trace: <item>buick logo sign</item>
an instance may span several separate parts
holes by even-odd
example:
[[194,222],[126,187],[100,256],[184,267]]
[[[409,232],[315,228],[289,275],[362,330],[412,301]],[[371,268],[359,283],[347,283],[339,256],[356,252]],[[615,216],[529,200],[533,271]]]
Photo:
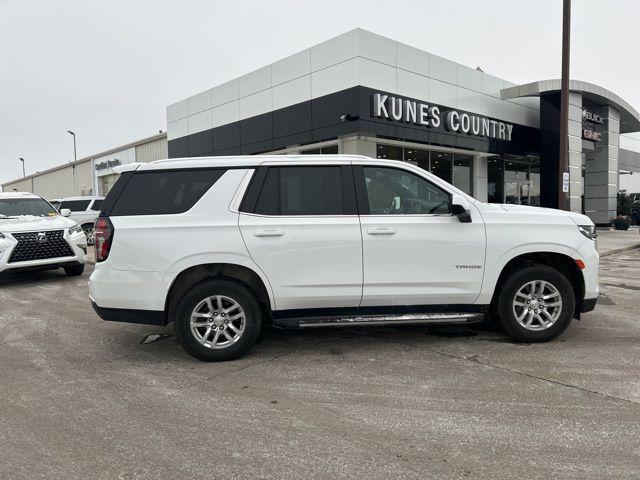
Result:
[[47,242],[47,237],[45,232],[39,232],[36,237],[36,239],[37,243],[42,244]]

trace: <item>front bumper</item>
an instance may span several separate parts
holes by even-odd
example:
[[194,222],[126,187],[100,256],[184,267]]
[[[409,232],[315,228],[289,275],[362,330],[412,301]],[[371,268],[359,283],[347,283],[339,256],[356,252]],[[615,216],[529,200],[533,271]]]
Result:
[[73,255],[16,262],[9,262],[12,253],[18,244],[18,241],[9,234],[3,239],[0,245],[0,273],[5,272],[21,270],[63,268],[67,266],[72,266],[85,263],[87,258],[87,253],[86,238],[84,233],[77,233],[71,236],[68,231],[68,229],[64,229],[63,238],[70,247]]

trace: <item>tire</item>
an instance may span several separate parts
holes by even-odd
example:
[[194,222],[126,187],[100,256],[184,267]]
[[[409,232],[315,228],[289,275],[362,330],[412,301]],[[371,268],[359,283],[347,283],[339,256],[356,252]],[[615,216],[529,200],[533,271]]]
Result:
[[[187,292],[179,301],[174,322],[177,340],[191,356],[203,361],[222,361],[236,359],[250,350],[260,334],[262,321],[262,315],[257,300],[251,291],[236,282],[222,279],[204,281]],[[192,327],[192,321],[197,323]]]
[[78,276],[83,274],[84,270],[84,264],[80,264],[71,266],[67,267],[64,267],[65,274],[68,276]]
[[[516,341],[533,343],[550,341],[560,335],[570,325],[575,309],[575,295],[571,284],[567,278],[556,269],[543,265],[531,265],[523,268],[513,273],[506,281],[501,290],[498,300],[498,309],[500,322],[506,333]],[[544,293],[539,294],[542,288]],[[543,301],[539,302],[540,297]]]
[[86,223],[81,226],[81,227],[83,231],[85,234],[87,241],[87,245],[92,246],[90,245],[94,245],[95,241],[94,234],[94,223]]

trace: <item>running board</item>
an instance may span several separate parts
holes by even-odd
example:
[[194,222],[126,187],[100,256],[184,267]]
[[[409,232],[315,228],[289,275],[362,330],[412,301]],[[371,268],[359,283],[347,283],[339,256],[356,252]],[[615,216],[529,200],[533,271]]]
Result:
[[288,328],[308,328],[331,327],[358,326],[414,325],[437,324],[461,324],[476,323],[482,321],[484,317],[484,313],[465,313],[450,312],[446,313],[412,313],[391,315],[367,315],[345,316],[309,317],[278,319],[274,319],[273,323],[275,327]]

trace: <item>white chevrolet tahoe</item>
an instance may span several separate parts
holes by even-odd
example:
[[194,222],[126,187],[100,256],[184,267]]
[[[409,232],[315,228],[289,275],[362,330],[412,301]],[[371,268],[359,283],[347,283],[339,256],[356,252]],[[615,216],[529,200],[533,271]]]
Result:
[[594,308],[598,293],[598,256],[593,223],[584,215],[543,208],[481,203],[426,171],[406,163],[344,155],[310,157],[305,155],[174,159],[119,167],[122,174],[105,200],[95,230],[97,263],[89,283],[91,302],[99,316],[108,320],[163,325],[173,320],[178,340],[193,357],[209,361],[235,358],[246,352],[257,339],[263,321],[278,327],[307,328],[329,326],[452,323],[477,322],[489,314],[498,319],[508,334],[517,341],[536,342],[551,340],[565,330],[573,318]]
[[0,193],[0,272],[24,269],[47,269],[64,268],[66,275],[79,275],[83,273],[86,258],[87,244],[85,234],[77,223],[61,215],[45,200],[33,194],[24,192]]

